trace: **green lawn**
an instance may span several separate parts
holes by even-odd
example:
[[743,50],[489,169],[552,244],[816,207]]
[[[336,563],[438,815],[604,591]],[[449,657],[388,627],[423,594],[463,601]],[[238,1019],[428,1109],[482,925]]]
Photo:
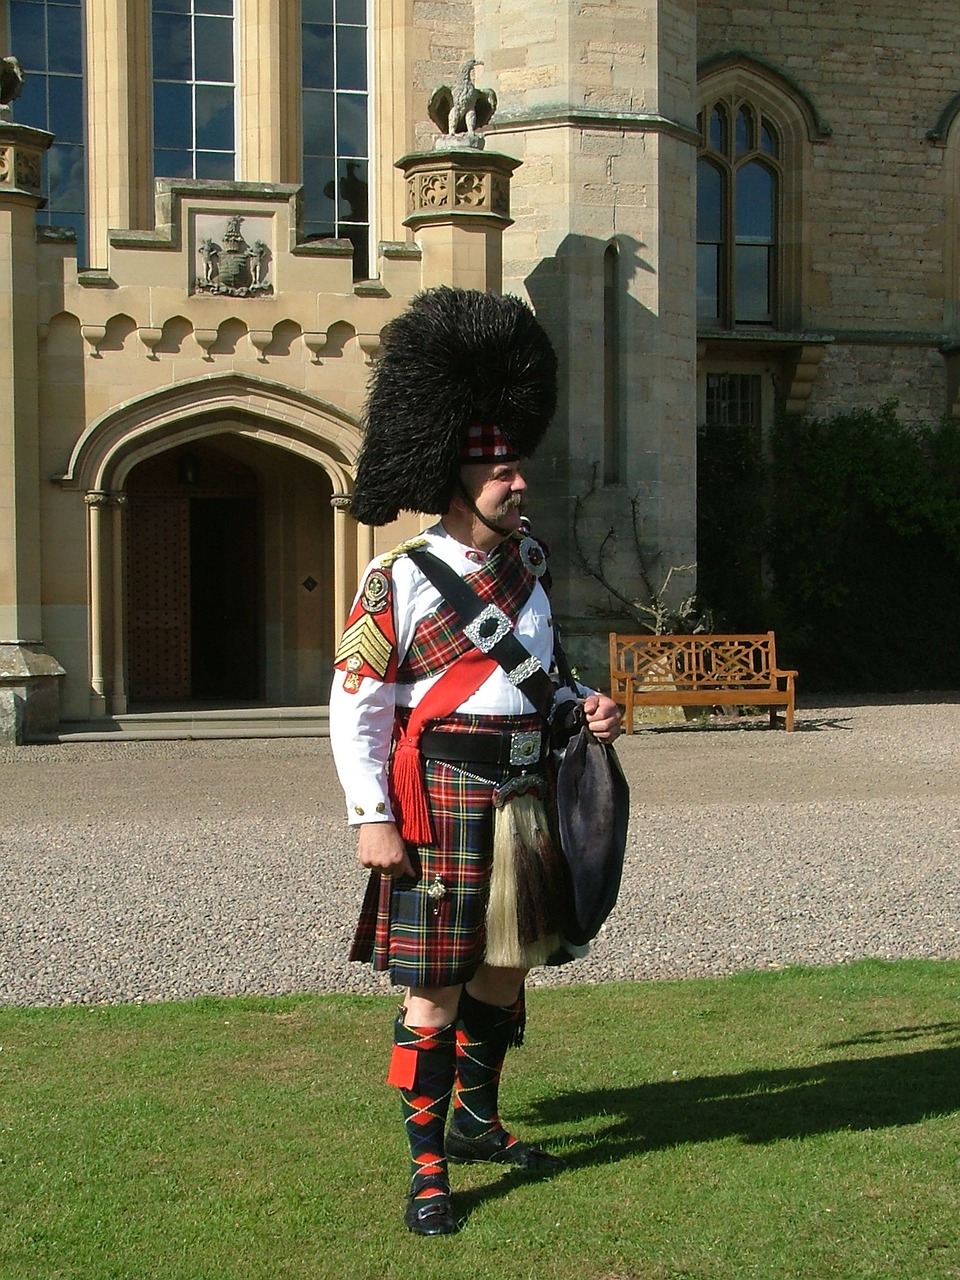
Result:
[[500,1280],[606,1280],[860,1277],[960,1278],[960,962],[865,962],[839,968],[785,971],[714,980],[574,987],[530,993],[527,1044],[508,1059],[502,1096],[504,1117],[520,1132],[567,1156],[571,1167],[553,1180],[535,1182],[477,1166],[453,1170],[463,1229],[456,1237],[423,1241],[406,1233],[400,1219],[407,1165],[395,1093],[383,1084],[394,1004],[390,999],[314,996],[60,1010],[0,1009],[0,1280]]

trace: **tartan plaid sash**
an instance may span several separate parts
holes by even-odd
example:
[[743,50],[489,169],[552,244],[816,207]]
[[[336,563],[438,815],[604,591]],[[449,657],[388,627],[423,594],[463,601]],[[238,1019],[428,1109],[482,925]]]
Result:
[[[449,716],[471,696],[498,665],[497,656],[481,652],[464,632],[460,610],[445,597],[440,607],[417,627],[414,640],[398,674],[398,680],[422,679],[443,669],[443,675],[421,699],[404,725],[396,725],[390,776],[391,802],[403,840],[417,845],[432,844],[433,834],[424,785],[420,738],[426,724]],[[522,563],[517,543],[511,538],[479,569],[463,578],[433,554],[410,551],[409,556],[443,594],[451,579],[471,597],[500,608],[514,625],[537,580]],[[433,576],[437,567],[441,576]]]
[[[457,610],[445,599],[436,611],[417,625],[413,642],[399,667],[397,679],[401,683],[411,683],[437,675],[474,646],[465,634]],[[511,537],[484,564],[461,580],[485,603],[495,604],[515,622],[538,580],[521,563],[518,543]]]

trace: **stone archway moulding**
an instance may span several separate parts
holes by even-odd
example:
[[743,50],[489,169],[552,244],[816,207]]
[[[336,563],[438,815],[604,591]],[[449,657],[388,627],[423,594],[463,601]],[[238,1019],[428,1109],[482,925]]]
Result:
[[230,372],[179,383],[116,405],[88,426],[74,447],[65,472],[54,478],[65,488],[97,493],[121,490],[131,469],[138,463],[178,444],[230,431],[301,454],[328,472],[336,491],[348,492],[361,437],[358,422],[338,407],[279,383]]
[[[335,406],[279,383],[229,372],[180,383],[128,401],[110,410],[88,426],[75,446],[64,474],[54,478],[65,489],[83,492],[87,515],[90,710],[93,717],[121,714],[127,710],[123,591],[124,571],[123,512],[126,480],[134,466],[175,446],[214,435],[233,434],[290,451],[318,465],[329,477],[335,494],[349,494],[361,437],[357,420]],[[372,554],[372,533],[349,517],[343,503],[334,503],[334,615],[345,618],[361,566]]]

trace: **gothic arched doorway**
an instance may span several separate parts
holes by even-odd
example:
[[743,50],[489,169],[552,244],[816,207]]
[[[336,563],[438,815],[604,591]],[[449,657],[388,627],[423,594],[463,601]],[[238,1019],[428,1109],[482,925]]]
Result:
[[258,472],[212,442],[199,441],[168,450],[134,467],[127,481],[125,581],[129,701],[133,703],[250,702],[263,697],[260,590],[263,536]]

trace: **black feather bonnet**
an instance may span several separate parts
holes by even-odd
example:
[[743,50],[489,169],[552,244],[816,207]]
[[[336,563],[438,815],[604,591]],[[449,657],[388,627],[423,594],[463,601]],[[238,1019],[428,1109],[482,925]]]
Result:
[[461,452],[468,428],[479,423],[496,425],[516,458],[532,455],[555,413],[557,394],[557,360],[549,338],[527,304],[519,298],[443,286],[420,293],[405,312],[387,326],[370,385],[364,417],[365,435],[359,456],[350,512],[361,523],[378,526],[393,522],[401,510],[437,514],[447,512],[460,474]]

